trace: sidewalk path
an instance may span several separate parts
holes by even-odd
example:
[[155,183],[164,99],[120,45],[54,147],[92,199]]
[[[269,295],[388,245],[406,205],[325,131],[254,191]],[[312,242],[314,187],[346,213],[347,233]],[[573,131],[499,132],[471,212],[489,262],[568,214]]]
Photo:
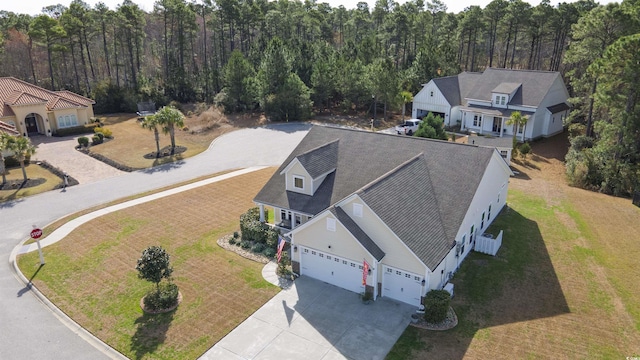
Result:
[[[232,132],[217,139],[208,150],[199,155],[180,162],[126,174],[67,188],[65,192],[57,190],[0,204],[0,257],[8,259],[15,246],[28,238],[33,225],[43,227],[62,217],[75,212],[122,198],[227,170],[257,166],[279,166],[309,130],[307,124],[285,124],[275,126],[245,129]],[[0,334],[0,359],[41,359],[46,358],[83,359],[100,359],[109,357],[82,339],[76,329],[69,329],[50,311],[39,302],[38,298],[30,294],[30,289],[16,279],[11,262],[5,261],[0,266]]]

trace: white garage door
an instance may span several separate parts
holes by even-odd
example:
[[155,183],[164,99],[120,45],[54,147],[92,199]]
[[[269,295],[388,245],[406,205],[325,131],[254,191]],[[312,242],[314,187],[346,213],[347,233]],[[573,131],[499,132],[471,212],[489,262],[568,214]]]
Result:
[[386,266],[383,266],[383,286],[382,296],[392,298],[412,305],[419,306],[421,302],[422,282],[422,276],[399,269]]
[[362,262],[358,262],[318,251],[311,248],[301,247],[301,275],[305,275],[337,286],[357,293],[365,292],[362,283]]

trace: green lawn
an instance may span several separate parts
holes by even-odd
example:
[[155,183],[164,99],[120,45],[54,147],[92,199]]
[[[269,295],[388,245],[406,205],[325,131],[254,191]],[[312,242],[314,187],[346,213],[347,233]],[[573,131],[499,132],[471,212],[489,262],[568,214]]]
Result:
[[[504,230],[503,244],[496,258],[474,252],[469,255],[453,279],[456,295],[451,304],[459,317],[459,325],[450,331],[434,332],[408,327],[386,359],[510,358],[621,358],[640,353],[640,338],[638,309],[639,301],[631,295],[637,292],[637,283],[640,273],[636,268],[623,276],[614,269],[638,264],[634,253],[623,255],[617,246],[602,246],[603,241],[616,242],[624,246],[629,238],[599,238],[593,228],[599,225],[585,220],[590,214],[588,209],[574,203],[574,199],[582,199],[590,193],[581,191],[579,197],[568,196],[549,203],[546,199],[515,189],[510,189],[508,205],[488,230],[495,234],[500,230]],[[628,205],[622,210],[600,202],[599,207],[606,206],[608,212],[625,211],[640,217],[640,210]],[[612,258],[611,249],[615,249],[617,265],[607,264]]]
[[[38,256],[36,252],[18,257],[18,264],[22,272],[57,306],[82,326],[129,358],[142,359],[193,359],[198,357],[277,293],[279,289],[265,281],[261,275],[263,264],[256,263],[224,250],[216,244],[217,239],[238,229],[239,215],[253,206],[252,199],[274,171],[266,169],[105,215],[78,228],[62,241],[44,249],[46,265],[38,271]],[[169,252],[174,270],[174,280],[183,295],[183,301],[175,311],[161,315],[146,315],[140,310],[139,301],[153,284],[138,279],[135,269],[136,261],[143,249],[151,245],[161,245]]]

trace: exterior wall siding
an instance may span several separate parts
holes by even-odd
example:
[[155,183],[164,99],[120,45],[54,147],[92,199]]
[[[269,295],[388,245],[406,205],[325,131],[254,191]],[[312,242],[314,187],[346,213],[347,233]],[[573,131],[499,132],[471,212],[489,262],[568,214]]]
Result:
[[[316,249],[325,253],[334,255],[340,257],[358,261],[361,263],[364,258],[371,266],[375,263],[373,258],[341,224],[336,218],[336,231],[329,231],[326,227],[326,218],[335,218],[328,212],[323,215],[315,217],[313,222],[307,224],[306,227],[301,229],[293,235],[293,243],[296,245]],[[294,260],[300,262],[300,251],[293,253]]]
[[[384,223],[359,197],[355,196],[340,206],[353,220],[385,253],[385,256],[380,263],[384,264],[418,274],[425,275],[428,269]],[[363,204],[363,215],[361,218],[353,215],[353,203]],[[382,275],[380,266],[378,276]]]
[[[422,88],[414,97],[413,104],[412,117],[416,119],[419,115],[418,111],[421,110],[441,113],[445,114],[444,124],[451,125],[451,106],[434,82],[431,81]],[[433,92],[433,96],[431,96],[431,92]]]
[[[312,180],[304,167],[300,163],[296,161],[288,170],[285,175],[286,181],[286,189],[288,190],[297,192],[309,195],[312,195]],[[303,178],[303,190],[294,187],[294,176],[298,176]]]

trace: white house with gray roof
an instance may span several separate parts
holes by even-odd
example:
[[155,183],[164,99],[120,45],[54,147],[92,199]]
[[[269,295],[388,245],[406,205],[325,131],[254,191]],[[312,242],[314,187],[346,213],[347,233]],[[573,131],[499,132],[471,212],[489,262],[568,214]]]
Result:
[[[476,236],[483,233],[505,205],[510,169],[495,148],[420,138],[327,127],[314,126],[256,196],[254,202],[260,206],[263,221],[265,206],[275,209],[275,224],[283,229],[290,243],[294,271],[358,293],[368,291],[376,297],[383,296],[418,306],[428,290],[442,288],[472,248]],[[363,285],[363,263],[370,264],[370,270]]]
[[[559,72],[487,68],[483,73],[464,72],[459,75],[432,79],[414,96],[412,116],[416,119],[431,112],[442,117],[446,126],[460,125],[461,129],[496,136],[513,135],[528,140],[555,135],[563,131],[563,122],[570,109],[568,102],[569,95],[563,80]],[[506,125],[506,122],[514,111],[519,111],[529,120],[525,126]]]

